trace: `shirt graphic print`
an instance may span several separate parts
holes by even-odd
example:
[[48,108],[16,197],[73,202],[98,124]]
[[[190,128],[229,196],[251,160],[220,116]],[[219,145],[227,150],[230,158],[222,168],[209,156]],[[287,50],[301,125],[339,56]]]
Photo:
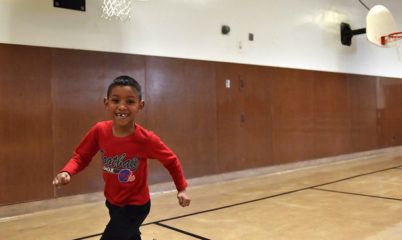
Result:
[[101,152],[103,163],[103,171],[106,173],[116,174],[120,182],[132,182],[136,179],[135,178],[134,172],[138,169],[139,165],[139,162],[138,157],[131,158],[125,159],[126,157],[126,153],[124,153],[119,156],[120,155],[112,156],[106,156],[105,151],[101,148]]

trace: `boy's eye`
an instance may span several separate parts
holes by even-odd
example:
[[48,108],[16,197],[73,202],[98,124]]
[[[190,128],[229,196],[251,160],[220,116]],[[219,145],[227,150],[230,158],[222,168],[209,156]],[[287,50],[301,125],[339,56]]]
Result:
[[114,103],[118,103],[120,101],[117,99],[112,99],[110,100]]
[[127,103],[130,104],[134,104],[136,102],[133,100],[128,100]]

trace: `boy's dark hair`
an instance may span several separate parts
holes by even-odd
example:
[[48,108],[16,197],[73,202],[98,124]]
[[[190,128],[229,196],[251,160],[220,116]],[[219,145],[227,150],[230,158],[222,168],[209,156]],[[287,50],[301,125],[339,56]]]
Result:
[[138,91],[139,95],[139,99],[141,102],[142,98],[142,95],[141,86],[135,79],[128,76],[123,75],[114,79],[110,85],[108,87],[107,94],[107,98],[109,98],[111,91],[114,87],[119,86],[129,86],[133,88]]

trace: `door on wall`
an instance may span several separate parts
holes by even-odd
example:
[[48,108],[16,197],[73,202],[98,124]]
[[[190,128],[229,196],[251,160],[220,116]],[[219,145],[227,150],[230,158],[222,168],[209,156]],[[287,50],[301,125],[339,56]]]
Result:
[[270,165],[274,164],[272,150],[272,126],[270,104],[271,92],[269,74],[269,69],[255,66],[237,64],[219,63],[217,66],[216,83],[217,99],[217,111],[218,157],[221,171],[225,172]]

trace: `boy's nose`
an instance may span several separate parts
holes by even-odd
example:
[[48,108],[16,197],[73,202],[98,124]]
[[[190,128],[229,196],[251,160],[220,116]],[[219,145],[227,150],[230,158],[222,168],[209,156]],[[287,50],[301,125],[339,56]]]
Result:
[[119,104],[118,109],[125,109],[126,107],[126,105],[124,104]]

